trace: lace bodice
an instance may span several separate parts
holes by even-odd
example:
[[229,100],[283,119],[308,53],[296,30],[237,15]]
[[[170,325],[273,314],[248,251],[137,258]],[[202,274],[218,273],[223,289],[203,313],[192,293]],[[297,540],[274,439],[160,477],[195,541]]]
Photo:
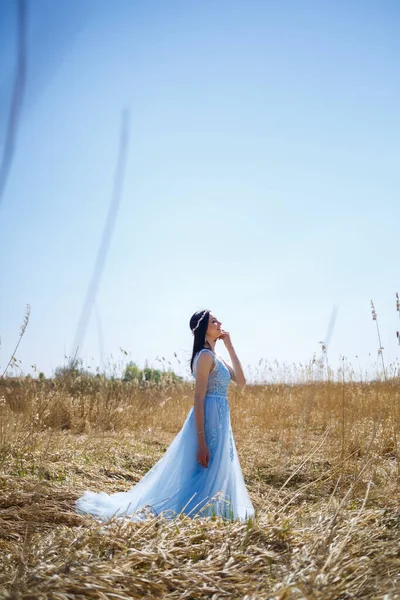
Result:
[[196,354],[193,363],[193,376],[196,377],[196,369],[198,358],[202,352],[208,352],[214,357],[214,368],[209,375],[206,395],[210,395],[227,396],[229,383],[231,379],[230,372],[221,359],[210,350],[205,347]]

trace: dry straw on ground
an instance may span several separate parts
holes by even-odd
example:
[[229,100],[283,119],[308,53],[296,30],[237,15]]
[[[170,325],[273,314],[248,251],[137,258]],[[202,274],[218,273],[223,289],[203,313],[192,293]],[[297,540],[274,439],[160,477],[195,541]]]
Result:
[[84,378],[61,382],[9,378],[0,381],[0,571],[1,597],[9,599],[136,598],[245,598],[249,599],[320,598],[324,600],[353,598],[394,600],[400,598],[399,428],[400,388],[396,378],[368,383],[345,382],[312,381],[306,376],[302,385],[249,385],[239,393],[233,383],[229,392],[232,424],[245,480],[256,510],[256,518],[246,524],[218,519],[191,519],[183,515],[170,523],[154,517],[140,524],[116,519],[104,524],[73,512],[73,502],[86,489],[112,492],[130,489],[161,455],[179,430],[193,401],[192,383],[173,383],[144,387],[131,383]]

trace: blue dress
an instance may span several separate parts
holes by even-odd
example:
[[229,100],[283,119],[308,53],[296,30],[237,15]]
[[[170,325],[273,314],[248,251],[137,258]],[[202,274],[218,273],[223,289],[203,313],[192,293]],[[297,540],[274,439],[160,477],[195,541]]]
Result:
[[228,394],[228,386],[230,382],[230,372],[221,359],[210,350],[203,349],[194,357],[193,374],[195,378],[198,358],[202,352],[210,352],[214,360],[214,367],[209,376],[204,403],[204,428],[206,441],[210,456],[207,469],[199,464],[197,459],[198,439],[193,405],[190,409],[182,427],[164,454],[152,468],[129,491],[112,493],[86,491],[75,503],[76,512],[90,514],[102,520],[107,520],[113,516],[126,516],[135,521],[160,514],[167,519],[175,518],[181,512],[193,518],[216,515],[225,518],[243,521],[254,514],[254,509],[246,488],[231,428]]

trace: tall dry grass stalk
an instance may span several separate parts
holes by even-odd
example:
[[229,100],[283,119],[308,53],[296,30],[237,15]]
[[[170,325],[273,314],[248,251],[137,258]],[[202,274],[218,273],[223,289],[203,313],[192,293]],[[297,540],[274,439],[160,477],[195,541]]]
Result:
[[9,361],[6,366],[1,376],[3,378],[4,378],[11,363],[16,360],[15,357],[21,341],[26,331],[29,321],[30,316],[31,308],[29,304],[27,304],[26,307],[23,321],[20,330],[20,334],[16,345],[13,352],[10,357]]
[[378,356],[380,356],[382,364],[383,373],[386,380],[386,371],[384,361],[383,351],[384,349],[382,346],[380,333],[377,315],[373,301],[371,300],[371,306],[372,318],[374,322],[375,320],[376,326],[379,345],[378,352]]
[[345,376],[344,361],[344,357],[342,357],[342,424],[341,447],[341,458],[342,462],[344,460],[345,448]]

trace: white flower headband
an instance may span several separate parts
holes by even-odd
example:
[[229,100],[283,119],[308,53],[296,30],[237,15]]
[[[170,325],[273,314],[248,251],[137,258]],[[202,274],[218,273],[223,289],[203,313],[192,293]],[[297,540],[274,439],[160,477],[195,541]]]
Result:
[[195,331],[196,331],[200,324],[200,323],[203,319],[207,313],[207,311],[205,311],[202,317],[201,317],[192,331],[192,334],[195,335]]

